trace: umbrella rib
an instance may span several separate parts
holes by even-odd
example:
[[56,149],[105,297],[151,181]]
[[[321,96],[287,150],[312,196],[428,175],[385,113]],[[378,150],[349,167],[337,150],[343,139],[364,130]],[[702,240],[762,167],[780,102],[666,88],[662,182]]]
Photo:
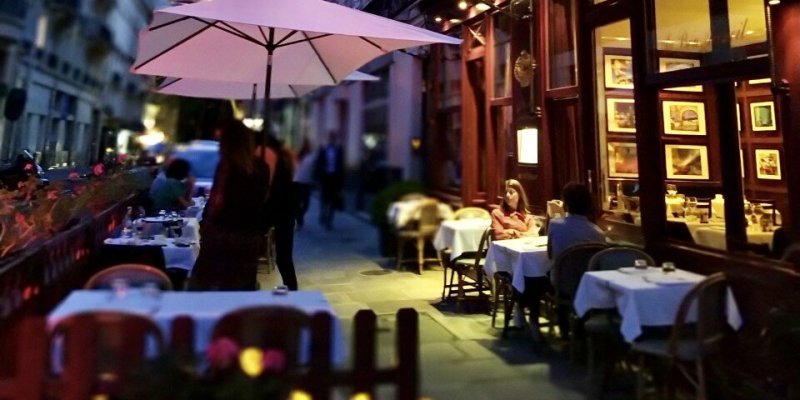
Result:
[[214,25],[207,24],[207,26],[195,32],[184,38],[162,51],[150,58],[144,61],[138,65],[134,67],[134,70],[138,69],[178,47],[184,43],[197,36],[204,31],[208,29]]
[[309,42],[317,39],[324,38],[330,36],[332,36],[332,34],[320,34],[320,35],[312,37],[306,37],[305,39],[301,39],[294,41],[282,44],[281,45],[275,47],[283,47],[291,45],[305,42]]
[[175,79],[171,81],[164,85],[158,87],[157,90],[162,90],[182,80],[184,78],[175,78]]
[[181,17],[176,19],[162,24],[160,25],[156,25],[149,28],[148,30],[152,31],[165,27],[172,25],[176,23],[185,21],[186,20],[191,18],[195,18],[196,17],[183,16]]
[[358,37],[360,38],[378,49],[385,53],[387,53],[387,50],[386,50],[376,43],[365,37],[361,36]]
[[293,85],[289,84],[291,85],[288,85],[289,88],[295,97],[300,97],[295,89]]
[[298,30],[293,30],[277,42],[275,44],[276,47],[280,47],[282,43],[289,39],[292,36],[298,32]]
[[308,36],[305,32],[301,32],[310,46],[314,52],[318,59],[322,64],[326,71],[329,75],[333,81],[334,83],[338,83],[338,81],[333,75],[330,70],[329,66],[327,64],[322,58],[313,42]]
[[231,25],[227,22],[223,21],[217,21],[228,29],[228,30],[215,26],[219,29],[225,32],[229,33],[233,35],[252,42],[261,46],[265,44],[260,42],[255,38],[247,34],[243,31]]

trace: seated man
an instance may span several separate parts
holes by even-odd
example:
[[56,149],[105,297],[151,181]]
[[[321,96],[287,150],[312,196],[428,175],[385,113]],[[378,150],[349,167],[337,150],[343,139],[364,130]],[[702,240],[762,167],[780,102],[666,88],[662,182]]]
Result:
[[587,218],[592,212],[593,206],[592,197],[587,187],[578,183],[569,183],[562,189],[562,196],[567,217],[550,220],[548,231],[548,255],[552,260],[556,259],[561,252],[567,248],[578,244],[589,243],[605,243],[605,234],[599,227]]
[[169,163],[163,175],[156,178],[153,182],[149,193],[152,204],[152,210],[157,211],[161,210],[172,211],[181,210],[185,209],[193,204],[191,197],[194,184],[194,177],[189,174],[190,168],[189,162],[183,159],[175,159]]

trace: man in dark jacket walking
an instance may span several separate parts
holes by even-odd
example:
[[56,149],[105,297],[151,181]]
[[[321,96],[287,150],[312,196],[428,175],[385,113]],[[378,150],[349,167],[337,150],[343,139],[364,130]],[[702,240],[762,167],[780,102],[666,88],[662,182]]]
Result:
[[329,230],[333,228],[333,220],[335,211],[343,207],[343,201],[340,193],[344,177],[344,160],[343,149],[339,143],[339,139],[336,132],[330,132],[328,144],[320,149],[316,160],[315,175],[320,183],[321,191],[320,224]]

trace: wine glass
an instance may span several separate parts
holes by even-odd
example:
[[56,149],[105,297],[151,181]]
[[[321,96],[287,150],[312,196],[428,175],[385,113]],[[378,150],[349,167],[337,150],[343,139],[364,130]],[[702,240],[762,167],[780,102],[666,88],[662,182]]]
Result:
[[755,204],[753,207],[753,214],[751,218],[753,219],[753,225],[757,227],[760,223],[761,219],[764,214],[764,210],[762,205],[760,204]]
[[746,224],[747,222],[748,226],[752,225],[753,208],[753,204],[748,202],[745,205],[744,211],[746,219]]
[[667,184],[666,187],[667,194],[671,197],[674,197],[677,193],[678,192],[677,187],[675,184]]

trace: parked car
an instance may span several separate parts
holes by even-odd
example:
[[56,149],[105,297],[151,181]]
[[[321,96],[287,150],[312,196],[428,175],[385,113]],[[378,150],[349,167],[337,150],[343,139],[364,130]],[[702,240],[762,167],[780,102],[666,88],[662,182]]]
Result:
[[13,164],[7,165],[0,169],[0,187],[10,190],[16,190],[19,182],[27,181],[31,176],[35,176],[39,181],[39,186],[45,186],[50,182],[45,177],[44,169],[38,164],[33,156],[27,150],[23,150],[17,156]]
[[191,173],[195,178],[195,191],[194,196],[200,196],[207,194],[213,184],[214,176],[219,160],[219,142],[210,140],[195,140],[185,144],[178,144],[171,154],[171,158],[180,158],[189,162],[191,166]]

